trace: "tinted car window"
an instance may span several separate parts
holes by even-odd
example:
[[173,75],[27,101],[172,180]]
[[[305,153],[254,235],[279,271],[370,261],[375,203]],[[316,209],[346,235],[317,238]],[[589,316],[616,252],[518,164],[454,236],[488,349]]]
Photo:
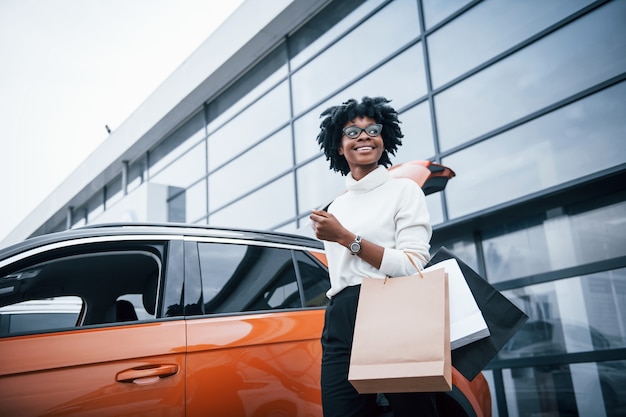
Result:
[[330,287],[329,277],[326,269],[308,255],[302,252],[295,251],[295,255],[304,293],[304,303],[305,307],[316,307],[325,306],[329,300],[326,296],[326,293]]
[[[204,307],[204,314],[225,313],[294,308],[325,305],[325,292],[328,288],[328,276],[326,270],[305,254],[287,249],[260,246],[216,243],[198,243]],[[303,304],[298,284],[298,274],[299,272],[306,300]],[[294,260],[298,262],[299,271],[295,271]]]
[[251,311],[298,307],[302,306],[299,294],[294,266],[290,250],[248,245],[209,243],[198,243],[204,306],[204,314]]
[[49,253],[46,260],[35,262],[0,277],[0,337],[21,333],[37,333],[68,329],[80,326],[133,321],[155,317],[155,309],[161,265],[160,257],[152,251],[138,249],[128,250],[116,250],[115,245],[106,249],[81,247],[75,249],[78,253]]
[[7,335],[28,332],[38,332],[52,329],[72,327],[76,325],[84,304],[82,299],[78,297],[69,296],[65,297],[56,297],[43,300],[27,301],[22,302],[0,308],[0,335]]

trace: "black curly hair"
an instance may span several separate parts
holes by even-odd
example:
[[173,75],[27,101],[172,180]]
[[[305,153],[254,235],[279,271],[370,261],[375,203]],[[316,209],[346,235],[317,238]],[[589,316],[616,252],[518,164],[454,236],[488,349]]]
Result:
[[321,113],[320,117],[324,117],[320,125],[321,129],[317,137],[317,141],[330,164],[330,168],[345,176],[351,171],[344,156],[339,154],[343,134],[342,130],[347,122],[366,116],[383,125],[382,134],[384,150],[378,163],[388,168],[391,164],[389,153],[395,156],[398,146],[402,145],[401,139],[403,135],[399,126],[398,114],[395,109],[387,104],[391,101],[383,97],[363,97],[360,103],[354,99],[350,99],[341,105],[328,108]]

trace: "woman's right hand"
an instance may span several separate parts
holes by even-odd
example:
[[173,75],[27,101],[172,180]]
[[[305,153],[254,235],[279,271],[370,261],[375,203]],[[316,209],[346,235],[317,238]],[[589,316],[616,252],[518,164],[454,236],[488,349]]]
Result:
[[[323,240],[338,243],[347,248],[355,238],[355,234],[346,229],[336,218],[333,214],[320,210],[312,210],[310,217],[312,223],[312,227],[317,238]],[[384,248],[362,238],[361,243],[361,250],[358,255],[362,259],[378,269],[380,268],[384,252]]]
[[355,236],[353,234],[343,227],[333,214],[327,212],[322,210],[312,210],[310,217],[313,230],[317,238],[322,240],[339,243],[345,246],[349,244]]

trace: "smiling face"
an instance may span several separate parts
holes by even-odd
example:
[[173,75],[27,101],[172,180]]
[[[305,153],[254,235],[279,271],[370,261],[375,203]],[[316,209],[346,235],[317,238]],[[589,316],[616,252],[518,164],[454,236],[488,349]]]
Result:
[[[339,149],[339,154],[344,156],[350,168],[351,173],[355,180],[359,180],[378,167],[378,163],[384,151],[384,143],[381,134],[371,137],[363,130],[354,138],[350,138],[344,134],[342,136],[341,145]],[[359,128],[364,129],[373,124],[378,123],[373,119],[366,116],[352,120],[346,123],[344,128],[355,126]]]

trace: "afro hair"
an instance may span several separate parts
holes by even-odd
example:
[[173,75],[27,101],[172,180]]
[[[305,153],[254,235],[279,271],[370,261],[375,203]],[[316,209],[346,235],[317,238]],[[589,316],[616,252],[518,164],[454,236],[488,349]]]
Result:
[[345,176],[351,171],[344,156],[339,154],[343,133],[344,126],[350,121],[363,117],[368,117],[383,125],[382,134],[384,145],[384,151],[378,163],[386,167],[392,166],[389,155],[394,155],[398,147],[402,145],[401,139],[403,135],[399,126],[398,114],[395,109],[387,104],[391,101],[383,97],[363,97],[360,103],[353,99],[348,100],[341,105],[330,107],[323,111],[319,117],[323,118],[317,140],[327,159],[330,163],[330,168]]

